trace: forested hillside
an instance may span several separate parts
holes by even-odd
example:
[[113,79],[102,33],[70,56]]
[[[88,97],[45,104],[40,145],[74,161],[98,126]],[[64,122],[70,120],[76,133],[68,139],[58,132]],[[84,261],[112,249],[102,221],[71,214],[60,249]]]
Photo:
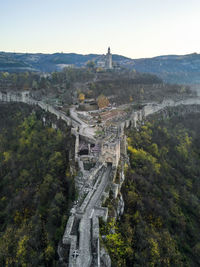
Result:
[[[103,241],[107,248],[111,257],[113,266],[200,266],[200,237],[199,233],[200,225],[200,142],[199,138],[200,122],[199,114],[189,114],[180,117],[176,116],[170,119],[162,120],[158,117],[142,126],[139,131],[135,129],[131,129],[128,134],[128,141],[129,145],[128,150],[130,160],[130,164],[126,170],[126,178],[122,190],[125,203],[125,211],[120,221],[116,223],[111,217],[108,225],[102,225]],[[111,197],[110,204],[112,207],[114,201]]]
[[84,94],[86,98],[98,98],[99,95],[103,94],[111,99],[109,101],[119,104],[134,102],[162,101],[167,98],[170,98],[178,100],[194,95],[190,87],[185,85],[169,84],[165,83],[155,75],[144,73],[139,73],[131,70],[107,71],[103,70],[99,71],[95,68],[87,68],[66,68],[59,72],[54,72],[48,75],[40,75],[33,72],[10,73],[6,72],[0,72],[0,91],[15,91],[28,90],[33,95],[35,99],[41,100],[42,99],[51,103],[63,105],[77,102],[77,97],[80,93]]
[[67,126],[64,131],[56,130],[42,124],[40,109],[32,113],[32,108],[23,104],[0,105],[0,266],[57,266],[57,249],[58,243],[63,234],[67,219],[70,206],[75,196],[73,178],[70,172],[69,159],[70,149],[74,141]]

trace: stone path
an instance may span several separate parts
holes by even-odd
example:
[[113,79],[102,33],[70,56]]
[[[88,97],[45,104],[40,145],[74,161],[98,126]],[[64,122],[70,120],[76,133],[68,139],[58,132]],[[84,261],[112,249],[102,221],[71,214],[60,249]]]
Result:
[[79,257],[77,258],[76,265],[74,266],[81,267],[89,267],[91,264],[92,259],[91,250],[91,221],[93,214],[95,206],[100,199],[102,195],[103,191],[104,192],[109,180],[109,177],[112,167],[110,166],[109,165],[103,174],[101,181],[93,195],[88,204],[80,224],[79,231],[80,235],[79,246]]

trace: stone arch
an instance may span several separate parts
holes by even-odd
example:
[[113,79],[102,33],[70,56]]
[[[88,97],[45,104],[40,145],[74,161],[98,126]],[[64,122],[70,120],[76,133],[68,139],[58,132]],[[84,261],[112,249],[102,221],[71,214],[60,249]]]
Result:
[[112,163],[113,159],[111,157],[107,157],[106,160],[106,162]]

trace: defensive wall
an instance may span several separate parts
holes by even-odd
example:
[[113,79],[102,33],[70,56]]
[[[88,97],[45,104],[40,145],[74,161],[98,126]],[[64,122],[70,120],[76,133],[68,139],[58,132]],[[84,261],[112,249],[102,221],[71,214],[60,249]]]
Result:
[[[115,140],[104,140],[102,144],[98,167],[90,173],[90,180],[94,180],[94,185],[89,191],[83,199],[82,204],[73,206],[62,240],[62,247],[59,245],[58,252],[62,266],[79,267],[86,266],[101,266],[102,260],[105,266],[110,267],[111,265],[108,255],[103,254],[103,250],[100,246],[99,237],[99,217],[103,217],[106,222],[109,209],[102,207],[102,205],[109,193],[105,193],[106,189],[112,190],[114,199],[119,197],[119,205],[117,213],[123,213],[124,208],[122,195],[119,193],[124,180],[124,165],[126,154],[126,137],[124,134],[124,129],[130,127],[136,127],[146,119],[150,115],[160,112],[163,117],[174,115],[171,108],[179,106],[179,113],[194,112],[200,112],[200,98],[193,98],[176,102],[172,100],[163,101],[162,103],[148,103],[140,110],[132,112],[130,118],[120,124],[120,135],[116,135]],[[78,151],[80,136],[90,143],[96,141],[80,131],[80,122],[73,118],[68,117],[62,112],[43,102],[32,99],[27,91],[22,92],[0,92],[0,101],[7,102],[21,102],[32,105],[36,105],[56,116],[56,118],[65,121],[67,125],[72,127],[72,134],[76,136],[75,151],[75,159],[78,160]],[[114,182],[116,175],[118,166],[120,159],[123,159],[118,182]],[[69,259],[66,261],[66,254]],[[64,250],[68,251],[67,255]],[[112,164],[112,168],[108,164]]]

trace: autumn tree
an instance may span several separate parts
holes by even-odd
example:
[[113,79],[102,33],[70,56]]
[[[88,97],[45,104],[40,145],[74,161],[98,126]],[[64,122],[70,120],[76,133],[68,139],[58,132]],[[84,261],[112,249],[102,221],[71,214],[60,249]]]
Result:
[[79,101],[82,102],[85,100],[85,95],[82,93],[80,93],[79,96]]
[[105,108],[109,105],[109,101],[107,97],[103,95],[100,95],[97,99],[97,103],[99,108],[102,109],[100,108]]

